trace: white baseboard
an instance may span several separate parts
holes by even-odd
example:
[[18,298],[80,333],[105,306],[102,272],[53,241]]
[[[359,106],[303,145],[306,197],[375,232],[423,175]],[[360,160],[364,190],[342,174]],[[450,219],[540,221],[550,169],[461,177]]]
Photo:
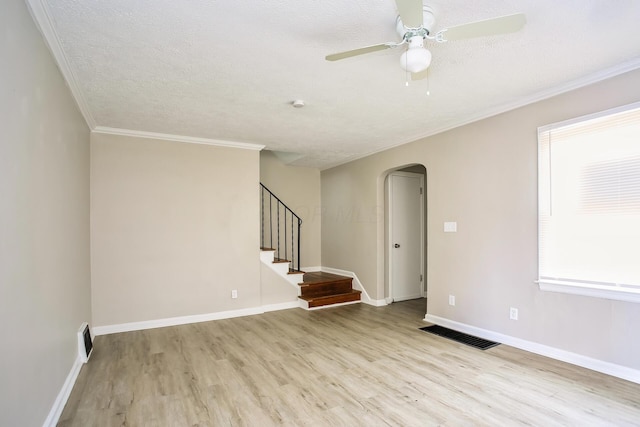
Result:
[[111,325],[99,326],[95,326],[92,330],[95,336],[117,333],[180,325],[216,320],[247,316],[264,313],[263,307],[254,307],[243,309],[226,311],[203,314],[168,318]]
[[94,336],[105,335],[115,333],[126,332],[180,325],[240,317],[255,315],[275,311],[301,307],[300,300],[264,305],[258,307],[202,314],[151,320],[93,327],[91,330]]
[[[104,335],[113,333],[126,332],[162,327],[179,325],[253,315],[268,312],[300,307],[300,301],[295,301],[266,305],[255,308],[227,311],[198,315],[194,315],[128,323],[93,327],[91,330],[94,336]],[[78,376],[83,364],[79,357],[77,357],[66,380],[55,401],[42,427],[55,427],[64,408]]]
[[321,267],[321,271],[340,275],[350,277],[353,279],[353,288],[362,292],[361,297],[361,302],[371,305],[376,306],[381,306],[388,305],[384,299],[380,300],[375,300],[370,297],[355,273],[351,271],[344,270],[328,267]]
[[640,370],[638,370],[608,362],[560,349],[529,341],[492,331],[480,328],[441,317],[427,314],[424,319],[425,321],[466,333],[486,339],[499,342],[504,344],[547,357],[579,366],[629,381],[640,384]]
[[295,301],[287,302],[274,304],[264,305],[262,307],[264,313],[269,312],[289,309],[294,308],[300,308],[300,300],[298,299]]
[[389,304],[385,299],[373,300],[375,299],[370,299],[367,301],[363,301],[364,303],[377,307],[385,306]]
[[79,374],[83,364],[77,356],[66,379],[48,415],[43,424],[43,427],[55,427],[58,422],[64,408]]

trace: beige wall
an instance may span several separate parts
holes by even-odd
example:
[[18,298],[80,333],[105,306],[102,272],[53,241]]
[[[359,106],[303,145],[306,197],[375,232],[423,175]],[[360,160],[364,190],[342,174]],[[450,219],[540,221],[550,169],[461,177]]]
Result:
[[[354,271],[373,298],[382,299],[384,295],[384,177],[389,170],[411,163],[422,163],[427,169],[428,227],[428,314],[437,316],[640,370],[640,338],[637,327],[640,322],[640,305],[636,304],[540,291],[533,282],[537,277],[537,127],[543,125],[626,104],[640,100],[640,69],[633,72],[494,117],[322,172],[322,265]],[[444,221],[458,221],[458,233],[443,233]],[[519,307],[519,321],[509,321],[509,307]],[[456,307],[448,306],[448,294],[456,295]]]
[[0,426],[35,426],[43,424],[77,357],[77,331],[83,321],[90,321],[89,216],[89,131],[22,0],[3,1],[0,17],[0,165],[0,337],[2,344],[0,371]]
[[288,166],[282,163],[272,152],[262,150],[260,158],[260,181],[268,188],[298,215],[300,216],[303,222],[301,230],[301,268],[320,266],[321,230],[320,185],[320,173],[318,169],[302,167]]
[[[297,303],[298,299],[298,285],[294,286],[290,282],[264,263],[261,263],[261,298],[263,306],[274,305],[286,303]],[[302,279],[300,276],[300,282]]]
[[[258,203],[259,151],[92,133],[91,140],[91,250],[93,316],[94,324],[100,326],[241,309],[260,306],[259,216]],[[238,290],[239,299],[231,299],[231,292]]]

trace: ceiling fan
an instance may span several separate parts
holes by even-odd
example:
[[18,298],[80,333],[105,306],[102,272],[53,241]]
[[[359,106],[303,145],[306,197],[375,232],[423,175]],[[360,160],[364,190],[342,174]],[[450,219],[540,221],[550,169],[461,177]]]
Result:
[[439,30],[433,34],[435,19],[433,11],[429,6],[423,6],[422,0],[395,0],[399,15],[396,21],[396,30],[403,39],[399,42],[390,42],[373,45],[328,55],[324,58],[330,62],[368,53],[393,48],[407,44],[408,46],[405,52],[401,55],[400,62],[401,67],[412,75],[412,80],[416,80],[426,77],[426,72],[431,62],[431,53],[425,46],[425,40],[431,40],[439,43],[470,38],[515,32],[521,29],[526,23],[525,15],[520,13],[464,24]]

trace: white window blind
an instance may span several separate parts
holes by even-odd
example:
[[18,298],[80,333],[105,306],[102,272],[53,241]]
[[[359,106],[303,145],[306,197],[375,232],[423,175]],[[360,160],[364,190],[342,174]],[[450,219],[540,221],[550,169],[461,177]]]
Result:
[[572,120],[538,128],[539,162],[539,281],[541,289],[640,302],[640,102],[631,105]]

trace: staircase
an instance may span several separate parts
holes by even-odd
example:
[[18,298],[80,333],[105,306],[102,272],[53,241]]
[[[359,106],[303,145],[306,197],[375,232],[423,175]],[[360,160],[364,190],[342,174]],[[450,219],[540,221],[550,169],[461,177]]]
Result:
[[300,298],[308,309],[323,307],[331,305],[360,302],[361,291],[352,289],[352,278],[324,272],[314,272],[304,273],[303,278],[303,282],[299,283],[300,289]]
[[295,272],[300,272],[300,247],[302,219],[297,215],[272,192],[260,182],[261,192],[261,249],[274,251],[274,262],[284,262],[290,264],[290,271]]
[[289,261],[281,259],[275,257],[275,249],[267,248],[261,248],[261,260],[289,282],[293,286],[297,289],[297,293],[301,308],[308,309],[312,309],[325,308],[334,305],[342,305],[352,303],[359,303],[361,299],[361,291],[353,289],[352,284],[353,278],[320,271],[314,272],[307,272],[291,269]]
[[359,303],[361,291],[353,289],[352,278],[335,274],[319,271],[306,273],[300,270],[300,235],[302,220],[276,196],[261,183],[261,260],[298,289],[297,293],[302,309],[315,309],[340,304]]

